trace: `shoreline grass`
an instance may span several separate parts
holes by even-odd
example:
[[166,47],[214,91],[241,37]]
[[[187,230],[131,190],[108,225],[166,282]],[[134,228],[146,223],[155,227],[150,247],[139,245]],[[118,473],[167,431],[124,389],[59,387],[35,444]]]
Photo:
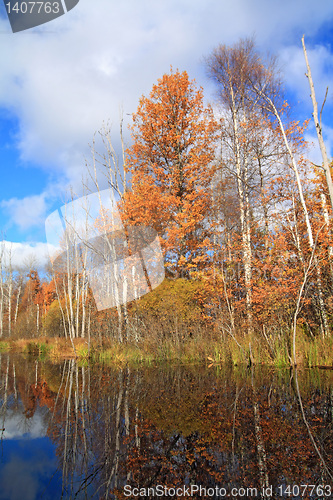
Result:
[[[69,339],[53,337],[44,337],[25,339],[6,339],[0,340],[0,353],[17,352],[29,356],[36,356],[42,359],[58,360],[75,358],[81,361],[89,361],[108,364],[147,364],[168,362],[185,364],[198,363],[205,363],[209,365],[227,364],[232,366],[243,365],[262,365],[273,366],[277,368],[290,367],[291,363],[287,340],[276,338],[271,340],[243,335],[238,338],[229,337],[216,339],[192,338],[180,342],[170,339],[154,342],[148,339],[137,343],[119,343],[105,339],[101,342],[95,340],[88,344],[87,340],[83,338],[73,339],[73,344]],[[296,348],[298,366],[309,368],[316,367],[333,368],[333,337],[318,337],[314,339],[298,336]]]

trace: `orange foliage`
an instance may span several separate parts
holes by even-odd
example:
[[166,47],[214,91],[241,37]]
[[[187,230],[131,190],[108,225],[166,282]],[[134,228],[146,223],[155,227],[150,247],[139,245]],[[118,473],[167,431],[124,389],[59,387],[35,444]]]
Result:
[[128,162],[127,167],[132,174],[132,190],[126,193],[123,209],[125,219],[128,224],[152,226],[162,238],[162,243],[168,269],[175,275],[184,277],[191,267],[197,267],[203,261],[207,259],[208,233],[205,222],[210,209],[210,184],[214,171],[212,163],[214,159],[214,144],[217,128],[211,109],[203,107],[203,89],[196,89],[194,82],[190,82],[186,72],[172,71],[169,75],[165,74],[153,88],[148,98],[142,97],[137,111],[133,117],[132,136],[135,143],[128,150]]

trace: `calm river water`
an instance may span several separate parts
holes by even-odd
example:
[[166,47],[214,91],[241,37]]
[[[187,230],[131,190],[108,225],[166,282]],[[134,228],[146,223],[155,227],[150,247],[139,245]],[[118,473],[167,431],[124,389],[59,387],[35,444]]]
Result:
[[57,364],[19,356],[3,354],[0,358],[0,499],[11,500],[53,499],[198,498],[332,499],[333,492],[333,372],[329,370],[285,370],[190,366],[164,366],[139,368],[79,365],[73,359]]

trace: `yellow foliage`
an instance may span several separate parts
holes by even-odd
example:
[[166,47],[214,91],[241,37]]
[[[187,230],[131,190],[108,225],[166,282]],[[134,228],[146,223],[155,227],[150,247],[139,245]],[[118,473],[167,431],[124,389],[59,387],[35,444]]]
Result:
[[143,297],[135,304],[133,308],[136,312],[149,316],[153,316],[162,322],[168,321],[175,325],[190,328],[197,325],[203,321],[202,309],[198,299],[200,290],[202,286],[199,281],[193,281],[180,278],[176,280],[165,279],[162,284],[150,293]]

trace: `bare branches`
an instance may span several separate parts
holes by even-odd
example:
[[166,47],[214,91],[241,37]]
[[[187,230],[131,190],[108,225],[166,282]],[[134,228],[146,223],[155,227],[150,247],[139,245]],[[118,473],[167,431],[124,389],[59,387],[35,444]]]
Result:
[[322,127],[322,113],[324,105],[326,100],[327,94],[328,89],[326,89],[326,93],[320,113],[320,122],[318,116],[318,107],[316,99],[314,85],[313,83],[310,65],[309,63],[303,35],[302,39],[302,43],[307,69],[306,75],[309,81],[310,89],[310,93],[313,106],[313,116],[320,148],[323,160],[323,163],[326,179],[332,210],[333,210],[333,185],[327,153],[325,145],[323,138]]

